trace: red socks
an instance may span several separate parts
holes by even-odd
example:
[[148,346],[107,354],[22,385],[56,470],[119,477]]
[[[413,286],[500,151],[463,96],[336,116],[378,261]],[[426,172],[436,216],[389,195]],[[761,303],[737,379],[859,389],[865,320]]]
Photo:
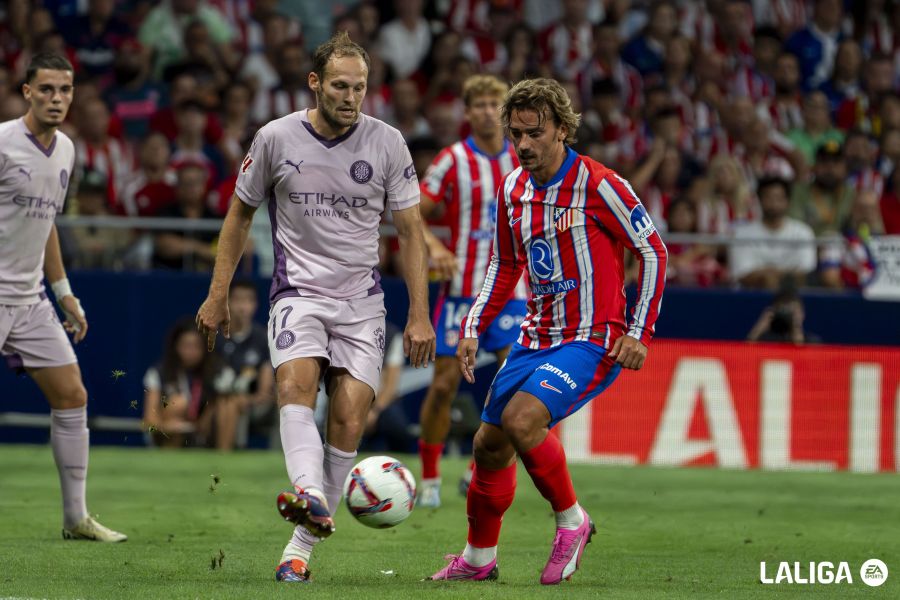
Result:
[[444,447],[444,443],[433,444],[429,444],[420,439],[419,442],[419,453],[422,465],[422,479],[435,479],[440,477],[439,462]]
[[577,500],[567,466],[564,450],[558,438],[552,434],[548,434],[544,441],[529,451],[521,455],[522,462],[540,493],[550,502],[555,512],[561,512],[573,506]]
[[508,467],[498,470],[489,470],[476,465],[467,496],[467,513],[469,525],[467,542],[472,546],[478,548],[490,548],[498,545],[500,530],[504,513],[511,506],[515,494],[517,465],[514,463]]

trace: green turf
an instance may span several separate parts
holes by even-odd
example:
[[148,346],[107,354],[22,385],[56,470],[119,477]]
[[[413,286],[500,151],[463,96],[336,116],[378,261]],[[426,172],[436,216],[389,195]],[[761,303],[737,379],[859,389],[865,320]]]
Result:
[[[129,533],[130,541],[117,545],[62,541],[56,473],[49,447],[0,447],[0,598],[281,598],[303,596],[349,600],[357,598],[643,598],[846,597],[900,598],[900,479],[896,475],[800,474],[652,468],[572,467],[579,498],[598,523],[599,532],[572,581],[555,588],[543,588],[537,583],[554,531],[549,509],[521,470],[517,498],[505,521],[500,550],[500,580],[495,583],[436,583],[419,581],[443,565],[442,554],[461,551],[465,538],[465,503],[452,485],[445,486],[441,510],[416,510],[407,522],[392,530],[375,531],[356,524],[341,507],[336,535],[318,548],[312,564],[315,582],[308,586],[275,584],[273,572],[291,527],[278,518],[273,499],[285,481],[282,457],[277,453],[250,452],[228,455],[197,451],[174,452],[93,448],[89,481],[90,508],[105,524]],[[854,585],[764,586],[758,583],[760,561],[847,560],[853,569]],[[870,557],[882,558],[893,572],[882,588],[868,588],[858,578],[859,565]],[[461,461],[446,461],[444,479],[454,483],[464,465]],[[211,558],[224,552],[221,568],[210,569]],[[213,473],[222,479],[214,493],[209,490]],[[414,458],[402,457],[415,467]]]

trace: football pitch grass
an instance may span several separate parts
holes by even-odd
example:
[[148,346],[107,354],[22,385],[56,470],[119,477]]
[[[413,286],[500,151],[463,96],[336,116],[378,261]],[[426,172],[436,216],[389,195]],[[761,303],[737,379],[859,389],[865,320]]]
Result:
[[[776,473],[689,469],[572,466],[572,473],[580,499],[597,523],[598,532],[573,580],[549,589],[538,585],[539,573],[547,558],[554,531],[550,510],[520,467],[517,497],[506,517],[500,543],[500,579],[496,582],[421,582],[444,564],[443,555],[463,549],[466,527],[464,501],[454,486],[465,462],[451,459],[444,464],[443,507],[437,510],[416,509],[408,520],[392,530],[371,530],[356,523],[342,505],[338,510],[336,534],[318,547],[312,562],[313,584],[276,584],[272,574],[292,528],[277,515],[274,498],[286,482],[282,456],[276,452],[247,452],[228,455],[202,451],[171,452],[139,449],[93,448],[89,476],[89,507],[104,524],[127,533],[130,541],[116,545],[62,541],[57,473],[48,446],[0,446],[0,598],[172,599],[191,598],[240,599],[313,597],[317,599],[560,598],[734,598],[843,597],[900,598],[900,476],[838,473]],[[760,585],[760,561],[766,561],[773,577],[780,561],[849,561],[853,585]],[[868,558],[881,558],[891,571],[888,580],[880,588],[869,588],[859,579],[859,567]],[[398,456],[416,472],[416,457]]]

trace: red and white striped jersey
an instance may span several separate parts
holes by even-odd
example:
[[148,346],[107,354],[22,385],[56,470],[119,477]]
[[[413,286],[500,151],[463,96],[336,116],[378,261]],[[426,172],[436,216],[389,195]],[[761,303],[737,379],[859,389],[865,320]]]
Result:
[[133,171],[133,157],[128,145],[123,141],[110,137],[100,146],[87,143],[84,139],[77,139],[75,143],[76,157],[75,170],[79,178],[86,171],[95,171],[103,175],[107,181],[107,199],[110,209],[114,212],[118,211],[121,200],[120,196],[124,187],[131,178]]
[[[498,193],[500,206],[494,248],[484,286],[461,325],[461,337],[476,337],[486,329],[504,306],[523,270],[527,268],[532,295],[528,303],[528,315],[522,325],[519,343],[531,349],[542,349],[573,341],[588,341],[609,348],[614,339],[625,333],[647,344],[653,336],[665,282],[667,251],[649,216],[628,182],[602,164],[570,150],[558,173],[545,186],[537,186],[528,172],[520,168],[508,175]],[[624,290],[624,247],[639,258],[639,293],[630,324],[626,325],[626,300]]]
[[[495,156],[489,156],[476,146],[471,136],[442,150],[431,164],[420,184],[421,193],[434,202],[445,205],[446,211],[440,223],[450,228],[451,238],[448,247],[457,257],[459,269],[446,290],[450,296],[473,297],[481,290],[489,262],[491,247],[497,220],[497,191],[504,177],[520,165],[510,142],[505,141],[504,151]],[[527,298],[527,290],[523,283],[516,297]]]
[[574,80],[579,72],[585,68],[590,61],[593,49],[593,33],[591,25],[587,22],[580,24],[576,30],[571,29],[561,22],[552,24],[539,34],[538,41],[541,53],[542,62],[549,63],[556,74],[562,76],[566,80]]

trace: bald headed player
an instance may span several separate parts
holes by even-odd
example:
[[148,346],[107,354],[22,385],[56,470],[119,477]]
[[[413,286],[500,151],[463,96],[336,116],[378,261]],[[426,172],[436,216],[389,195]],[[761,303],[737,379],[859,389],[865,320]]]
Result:
[[[110,542],[126,541],[127,537],[100,524],[87,512],[85,493],[89,443],[86,410],[87,396],[76,357],[65,331],[72,333],[76,344],[86,336],[88,325],[79,301],[72,293],[63,264],[54,219],[62,211],[75,157],[73,142],[57,129],[65,118],[74,94],[72,65],[64,58],[49,54],[38,54],[30,61],[22,91],[30,106],[24,117],[0,124],[0,242],[0,351],[10,367],[27,372],[40,388],[51,406],[51,444],[60,479],[63,502],[63,538]],[[45,292],[45,278],[67,318],[62,325]]]
[[[419,209],[419,188],[413,161],[399,131],[359,111],[365,95],[369,64],[367,52],[341,31],[316,50],[308,83],[316,98],[316,109],[298,111],[260,128],[239,171],[235,195],[221,231],[217,258],[209,295],[197,314],[198,325],[213,345],[219,326],[228,338],[228,286],[245,243],[255,209],[267,199],[276,261],[270,295],[269,347],[276,376],[282,442],[288,474],[295,490],[279,495],[277,503],[283,517],[297,525],[275,573],[278,581],[307,582],[313,544],[334,532],[332,516],[341,497],[343,483],[353,464],[379,378],[385,346],[385,306],[377,269],[380,214],[389,206],[398,232],[410,307],[403,345],[414,367],[425,366],[435,358],[435,334],[428,317],[425,243]],[[313,416],[320,379],[323,375],[330,400],[326,440],[323,446]]]

